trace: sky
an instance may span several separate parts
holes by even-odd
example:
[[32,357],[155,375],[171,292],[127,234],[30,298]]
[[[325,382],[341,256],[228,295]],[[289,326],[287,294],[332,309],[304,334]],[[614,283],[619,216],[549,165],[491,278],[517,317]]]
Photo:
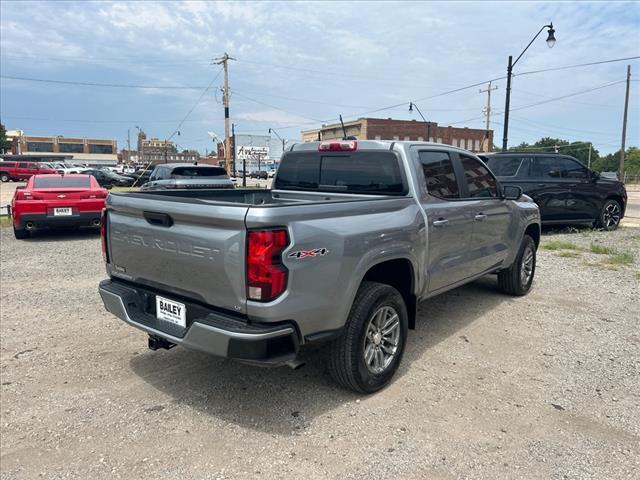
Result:
[[[0,119],[8,129],[20,129],[31,135],[115,138],[122,149],[130,130],[133,149],[138,126],[151,137],[175,139],[181,148],[213,149],[210,133],[224,135],[221,68],[214,60],[226,52],[235,59],[229,63],[231,118],[237,133],[268,134],[269,127],[286,139],[300,140],[300,131],[335,121],[340,113],[346,122],[363,116],[421,120],[416,111],[409,112],[408,103],[414,100],[426,119],[445,125],[484,129],[486,94],[476,85],[451,94],[447,92],[493,79],[491,124],[496,145],[502,137],[507,56],[517,57],[541,26],[553,21],[557,43],[549,50],[544,31],[515,65],[512,85],[509,146],[549,136],[575,141],[591,141],[602,154],[620,149],[627,64],[631,64],[632,78],[626,145],[640,145],[640,59],[536,73],[529,72],[640,55],[640,3],[636,2],[266,2],[37,2],[1,0],[0,7]],[[6,77],[113,85],[117,87],[26,81]]]

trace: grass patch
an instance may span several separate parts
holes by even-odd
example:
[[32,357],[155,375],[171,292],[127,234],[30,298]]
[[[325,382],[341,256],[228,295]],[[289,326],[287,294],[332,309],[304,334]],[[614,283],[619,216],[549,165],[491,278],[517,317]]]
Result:
[[559,257],[568,258],[575,258],[580,256],[580,254],[574,251],[561,251],[557,253],[558,258]]
[[603,270],[609,270],[618,271],[619,269],[617,265],[608,264],[603,262],[590,262],[586,261],[588,262],[583,262],[583,265],[596,268]]
[[610,247],[595,244],[591,243],[590,248],[591,253],[598,254],[602,254],[611,255],[616,254],[616,250]]
[[114,187],[110,189],[109,188],[109,192],[124,192],[139,191],[139,187],[137,186],[135,187]]
[[608,258],[603,261],[603,263],[613,265],[629,265],[634,262],[634,258],[633,254],[629,253],[619,253],[608,256]]
[[0,216],[0,227],[8,227],[12,225],[12,222],[11,217],[10,217],[6,215],[2,215],[4,216]]
[[550,241],[543,244],[543,248],[547,250],[580,250],[580,247],[578,245],[571,242],[563,241]]

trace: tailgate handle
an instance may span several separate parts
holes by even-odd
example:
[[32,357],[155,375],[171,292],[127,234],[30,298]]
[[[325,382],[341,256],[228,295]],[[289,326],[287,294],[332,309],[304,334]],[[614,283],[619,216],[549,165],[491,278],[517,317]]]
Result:
[[173,219],[168,214],[155,212],[144,211],[143,215],[147,222],[153,225],[167,227],[171,227],[173,224]]

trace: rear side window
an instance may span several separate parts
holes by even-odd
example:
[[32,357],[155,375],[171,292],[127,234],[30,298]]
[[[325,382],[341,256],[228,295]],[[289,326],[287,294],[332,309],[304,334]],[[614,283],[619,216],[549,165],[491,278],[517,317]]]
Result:
[[15,163],[13,162],[0,162],[0,168],[11,168],[15,167]]
[[445,152],[425,151],[419,152],[419,159],[422,167],[427,189],[430,195],[443,199],[455,199],[460,197],[458,185],[452,163],[449,154]]
[[36,177],[34,184],[34,188],[90,188],[90,177],[68,177],[53,175],[42,177]]
[[317,152],[296,152],[285,155],[279,168],[275,186],[276,189],[330,191],[335,192],[392,195],[402,195],[406,193],[406,188],[399,162],[395,154],[389,151],[373,152],[355,152],[346,154],[322,155]]
[[490,157],[487,162],[487,164],[491,171],[497,176],[505,176],[503,177],[512,176],[516,176],[522,162],[523,158],[521,157]]
[[178,167],[173,169],[171,176],[173,178],[191,178],[214,177],[226,176],[226,169],[219,167]]
[[497,182],[487,167],[480,161],[472,157],[464,155],[460,155],[460,157],[468,189],[469,198],[496,197],[498,196]]

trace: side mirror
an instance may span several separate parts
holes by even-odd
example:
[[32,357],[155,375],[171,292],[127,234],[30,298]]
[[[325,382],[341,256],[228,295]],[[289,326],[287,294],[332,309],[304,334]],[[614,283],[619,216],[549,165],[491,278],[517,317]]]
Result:
[[589,176],[592,181],[595,181],[599,179],[600,177],[600,173],[595,171],[589,171]]
[[518,186],[511,185],[507,185],[503,187],[503,199],[510,200],[518,200],[522,196],[523,192],[522,188]]

